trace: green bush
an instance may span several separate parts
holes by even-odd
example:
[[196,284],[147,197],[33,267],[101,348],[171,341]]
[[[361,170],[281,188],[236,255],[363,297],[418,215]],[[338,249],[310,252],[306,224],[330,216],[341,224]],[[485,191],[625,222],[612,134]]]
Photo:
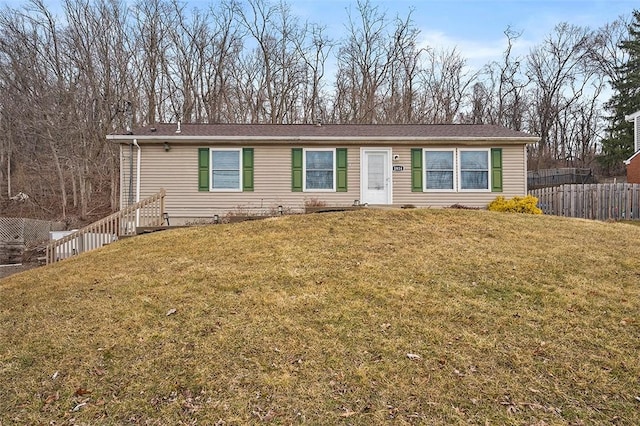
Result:
[[538,199],[530,195],[524,197],[516,196],[511,199],[507,200],[503,196],[499,196],[488,205],[488,210],[492,211],[507,212],[518,213],[539,214],[543,213],[541,209],[537,207]]

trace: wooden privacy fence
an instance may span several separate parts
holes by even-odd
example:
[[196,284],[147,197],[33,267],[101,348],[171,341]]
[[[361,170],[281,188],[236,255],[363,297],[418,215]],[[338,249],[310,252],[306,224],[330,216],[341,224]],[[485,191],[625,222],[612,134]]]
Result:
[[112,242],[123,236],[135,236],[138,227],[145,227],[162,226],[164,219],[164,200],[166,193],[163,188],[161,191],[146,199],[131,205],[113,214],[76,231],[57,240],[52,241],[47,245],[46,258],[48,264],[88,251],[95,249]]
[[640,184],[615,184],[579,184],[561,185],[556,187],[542,188],[529,191],[530,194],[538,198],[538,205],[545,214],[599,220],[625,220],[640,219]]
[[565,184],[588,184],[597,183],[591,169],[587,168],[557,168],[555,169],[544,169],[528,171],[527,176],[527,180],[528,188],[534,189]]

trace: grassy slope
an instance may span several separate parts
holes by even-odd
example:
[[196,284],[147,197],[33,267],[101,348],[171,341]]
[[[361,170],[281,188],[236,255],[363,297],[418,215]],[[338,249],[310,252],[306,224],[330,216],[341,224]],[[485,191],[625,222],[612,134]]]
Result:
[[151,424],[234,424],[251,422],[372,424],[392,419],[397,423],[460,424],[565,424],[598,423],[640,424],[640,244],[640,229],[630,225],[459,210],[415,210],[411,211],[373,211],[289,217],[234,225],[221,225],[163,232],[118,242],[96,252],[0,281],[0,425],[59,422],[102,424],[140,423]]

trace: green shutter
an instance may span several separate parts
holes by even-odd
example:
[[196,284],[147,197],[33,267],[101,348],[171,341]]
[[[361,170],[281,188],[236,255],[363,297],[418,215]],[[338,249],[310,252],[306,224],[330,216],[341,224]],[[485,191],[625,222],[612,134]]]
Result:
[[492,192],[503,192],[503,182],[502,159],[502,148],[491,148],[491,188]]
[[348,165],[347,158],[347,148],[337,148],[336,151],[336,190],[338,192],[347,192],[347,169]]
[[254,192],[254,148],[243,148],[242,153],[243,184],[243,191],[248,192]]
[[292,192],[302,192],[303,188],[303,153],[302,148],[292,148]]
[[420,148],[411,148],[411,188],[412,192],[423,192],[423,177],[422,164],[423,150]]
[[198,148],[198,191],[209,191],[210,187],[209,182],[210,169],[209,171],[210,152],[209,148]]

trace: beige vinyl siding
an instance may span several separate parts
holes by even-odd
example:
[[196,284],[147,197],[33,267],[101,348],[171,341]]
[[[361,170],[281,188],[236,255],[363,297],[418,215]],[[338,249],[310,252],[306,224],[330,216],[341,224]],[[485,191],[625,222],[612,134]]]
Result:
[[[207,147],[207,144],[182,144],[173,143],[169,152],[164,151],[162,144],[141,144],[141,190],[140,199],[153,195],[163,187],[167,193],[165,204],[173,226],[202,219],[210,219],[216,214],[222,216],[231,213],[264,214],[276,212],[280,205],[288,212],[301,212],[307,201],[321,201],[330,206],[349,206],[361,198],[360,189],[360,146],[349,145],[348,150],[348,192],[291,192],[291,148],[309,148],[303,145],[243,145],[254,149],[254,192],[198,192],[198,148]],[[483,148],[502,148],[503,164],[503,192],[452,192],[444,193],[422,192],[411,192],[411,148],[420,148],[426,145],[407,144],[392,147],[392,157],[399,156],[391,165],[403,165],[405,170],[391,173],[393,185],[392,201],[395,206],[410,204],[419,207],[446,207],[456,204],[483,208],[498,195],[509,197],[526,194],[525,145],[486,144]],[[126,206],[128,201],[130,153],[129,145],[123,144],[121,148],[121,206]],[[135,201],[136,184],[135,179],[137,148],[133,147],[132,197]],[[429,144],[428,147],[470,147],[461,145]],[[344,146],[316,144],[312,147],[330,148]],[[240,145],[214,145],[218,148],[238,148]],[[376,147],[389,147],[393,145],[380,144]]]
[[[526,182],[524,145],[508,145],[504,146],[497,144],[495,145],[488,145],[484,148],[502,148],[503,170],[503,192],[498,193],[492,192],[411,192],[411,148],[421,148],[421,146],[394,147],[393,154],[399,156],[398,160],[393,162],[394,165],[404,165],[404,172],[392,172],[394,190],[393,197],[394,204],[410,204],[420,207],[448,207],[454,204],[459,204],[471,207],[486,207],[489,202],[499,195],[509,197],[526,195]],[[463,146],[439,145],[430,145],[429,148],[458,148]]]
[[[149,196],[164,188],[167,193],[165,204],[172,225],[204,218],[212,218],[215,213],[222,216],[231,213],[262,214],[277,212],[278,206],[282,205],[285,211],[302,212],[306,201],[319,200],[331,205],[351,205],[360,195],[359,158],[359,148],[348,148],[348,192],[291,192],[291,146],[254,146],[254,192],[198,192],[198,149],[207,145],[181,145],[173,144],[169,152],[165,152],[161,145],[142,145],[141,186],[141,199]],[[216,148],[237,148],[238,146],[215,145]]]

